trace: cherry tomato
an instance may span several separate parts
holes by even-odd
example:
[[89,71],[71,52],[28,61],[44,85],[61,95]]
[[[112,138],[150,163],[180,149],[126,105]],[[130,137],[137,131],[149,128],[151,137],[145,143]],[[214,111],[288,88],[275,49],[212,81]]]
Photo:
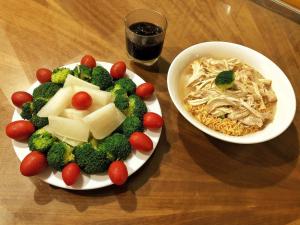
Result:
[[46,68],[41,68],[37,70],[36,73],[37,80],[41,83],[50,82],[51,80],[52,71]]
[[6,127],[6,135],[9,137],[18,141],[22,141],[28,139],[35,130],[35,128],[33,124],[29,121],[23,120],[20,120],[9,123]]
[[132,148],[141,151],[148,152],[152,150],[153,148],[153,143],[151,139],[145,134],[142,132],[136,132],[132,133],[129,139],[130,145],[131,143]]
[[143,99],[145,99],[149,97],[153,94],[154,90],[154,86],[150,83],[146,82],[148,83],[144,83],[140,85],[136,88],[136,94]]
[[144,127],[151,129],[161,128],[163,125],[163,120],[161,116],[155,113],[151,112],[148,112],[144,114],[143,119],[143,123]]
[[20,172],[25,176],[33,176],[38,174],[47,167],[47,161],[46,156],[42,153],[37,151],[33,151],[27,155],[22,161],[20,165]]
[[96,66],[96,61],[93,56],[89,55],[85,55],[81,60],[81,65],[84,65],[90,68],[92,68]]
[[62,171],[62,177],[65,183],[65,184],[69,185],[69,186],[74,184],[77,180],[80,174],[80,170],[79,166],[76,163],[72,162],[74,163],[70,163],[65,166]]
[[123,161],[115,161],[111,163],[108,170],[108,174],[112,182],[117,185],[121,185],[125,183],[128,177],[128,173],[127,168]]
[[33,99],[32,95],[24,91],[17,91],[12,94],[11,99],[14,105],[18,107],[22,107],[23,104],[27,102],[31,102]]
[[72,99],[72,103],[73,107],[79,110],[84,110],[89,108],[92,104],[92,98],[87,92],[81,91],[79,92],[78,92],[74,95],[73,95]]
[[119,62],[114,63],[110,70],[110,75],[115,79],[119,79],[123,77],[124,77],[126,70],[126,66],[125,62],[121,61],[117,61]]

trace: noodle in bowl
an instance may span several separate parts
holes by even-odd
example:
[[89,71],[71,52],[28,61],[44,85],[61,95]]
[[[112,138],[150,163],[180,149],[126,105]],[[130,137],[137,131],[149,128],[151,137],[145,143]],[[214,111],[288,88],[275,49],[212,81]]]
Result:
[[[179,111],[189,122],[204,132],[216,138],[229,142],[245,144],[257,143],[266,141],[276,137],[288,128],[294,117],[296,108],[296,101],[293,89],[288,79],[278,66],[263,55],[249,48],[236,44],[224,42],[205,42],[189,47],[182,52],[175,58],[170,67],[168,73],[168,89],[172,100]],[[231,75],[234,79],[229,86],[218,83],[216,77],[220,78],[224,74]]]

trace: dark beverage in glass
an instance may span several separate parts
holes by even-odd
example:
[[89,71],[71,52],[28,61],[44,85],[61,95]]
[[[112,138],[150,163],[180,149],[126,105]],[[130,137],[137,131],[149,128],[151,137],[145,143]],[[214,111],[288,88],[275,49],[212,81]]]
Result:
[[141,10],[136,10],[128,14],[125,19],[126,30],[126,45],[128,54],[131,59],[137,62],[147,65],[151,65],[156,62],[160,55],[162,50],[167,23],[166,18],[157,12],[151,10],[139,9]]

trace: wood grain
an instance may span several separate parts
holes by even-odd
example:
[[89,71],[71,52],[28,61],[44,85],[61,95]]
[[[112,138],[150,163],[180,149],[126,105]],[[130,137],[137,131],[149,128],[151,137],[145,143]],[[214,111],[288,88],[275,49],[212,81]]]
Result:
[[[214,40],[229,41],[245,45],[262,53],[279,65],[291,82],[298,97],[300,93],[300,25],[251,1],[243,0],[131,1],[92,1],[54,0],[16,1],[8,0],[0,2],[0,87],[1,121],[0,174],[1,178],[0,193],[0,224],[7,225],[19,224],[24,225],[42,224],[47,225],[83,224],[87,225],[138,224],[158,225],[173,224],[193,225],[198,224],[229,225],[269,225],[300,224],[300,165],[298,161],[300,116],[299,107],[292,125],[280,136],[272,141],[255,145],[235,145],[216,140],[206,135],[188,123],[178,112],[169,97],[166,84],[166,76],[169,65],[177,54],[185,48],[196,43]],[[14,153],[11,142],[5,135],[4,128],[11,119],[13,108],[10,102],[10,95],[16,90],[24,90],[35,81],[35,70],[40,67],[52,68],[65,64],[78,61],[86,53],[94,55],[97,59],[112,62],[121,59],[126,61],[128,67],[148,81],[154,83],[165,120],[165,125],[160,142],[154,154],[144,167],[130,178],[125,186],[120,188],[113,186],[97,190],[80,192],[68,191],[50,186],[33,177],[29,179],[20,175],[18,170],[19,162]],[[150,8],[158,10],[166,15],[169,25],[161,59],[153,68],[145,68],[129,62],[126,57],[123,18],[128,12],[137,8]]]

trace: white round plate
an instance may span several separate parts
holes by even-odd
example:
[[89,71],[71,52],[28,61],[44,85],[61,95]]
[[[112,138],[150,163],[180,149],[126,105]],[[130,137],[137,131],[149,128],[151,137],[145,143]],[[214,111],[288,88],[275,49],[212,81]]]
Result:
[[[224,42],[206,42],[194,45],[184,50],[175,57],[168,71],[167,83],[170,95],[173,102],[179,111],[189,122],[202,131],[216,138],[229,142],[243,144],[252,144],[267,141],[276,137],[286,130],[293,120],[296,110],[296,100],[293,88],[288,79],[281,69],[273,62],[265,56],[254,50],[244,46],[232,43]],[[254,133],[242,136],[230,136],[211,129],[205,126],[189,113],[184,107],[178,93],[179,82],[181,74],[184,69],[190,62],[202,56],[208,56],[218,58],[236,58],[256,69],[258,71],[266,78],[272,80],[272,87],[277,97],[276,113],[272,122],[268,123],[264,129]]]
[[[100,188],[111,185],[112,183],[110,179],[106,173],[97,174],[93,175],[82,174],[79,180],[75,184],[71,186],[67,186],[63,181],[61,177],[61,172],[57,171],[53,171],[50,167],[46,171],[36,176],[45,182],[52,185],[63,188],[77,190],[86,190]],[[153,142],[153,150],[148,153],[142,153],[138,151],[133,151],[131,155],[124,161],[127,167],[129,176],[139,169],[150,157],[154,151],[158,143],[161,133],[161,128],[154,131],[146,129],[144,132],[146,134],[150,137]],[[14,140],[12,142],[16,154],[19,160],[23,160],[26,155],[30,153],[27,143],[23,142],[18,142]],[[147,107],[149,112],[154,112],[162,116],[161,109],[157,98],[154,94],[153,97],[145,101]],[[127,69],[126,72],[127,77],[131,78],[137,85],[139,85],[145,82],[142,78],[133,72]],[[97,65],[101,65],[102,66],[109,71],[112,65],[111,63],[97,61]],[[20,115],[17,110],[15,110],[12,119],[12,121],[18,120],[22,119]],[[32,94],[33,90],[40,84],[37,80],[27,91]],[[74,64],[65,65],[65,67],[72,69],[80,63],[72,63]]]

